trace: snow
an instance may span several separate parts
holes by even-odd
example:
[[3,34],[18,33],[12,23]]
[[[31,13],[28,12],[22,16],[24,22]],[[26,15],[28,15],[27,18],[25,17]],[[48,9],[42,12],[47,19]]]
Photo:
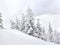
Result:
[[[5,20],[5,24],[4,27],[8,29],[0,29],[0,45],[58,45],[47,41],[42,40],[32,36],[30,36],[26,34],[24,34],[24,33],[17,30],[14,30],[10,29],[10,22],[8,21],[6,22]],[[60,32],[60,15],[48,14],[43,14],[45,15],[35,16],[34,15],[35,21],[36,24],[37,21],[35,20],[39,19],[40,19],[40,23],[42,27],[45,27],[46,32],[48,29],[49,22],[50,22],[53,28],[53,30],[58,30],[56,31]],[[21,18],[23,17],[19,17]],[[20,19],[20,20],[21,20],[22,19]]]
[[34,37],[28,35],[23,33],[24,32],[17,31],[19,30],[7,29],[0,29],[0,45],[58,45],[50,42],[44,41]]
[[53,28],[53,30],[58,30],[56,31],[60,32],[60,15],[50,14],[46,14],[42,15],[33,17],[35,18],[35,23],[37,19],[40,19],[40,23],[43,28],[44,26],[47,31],[48,29],[49,22],[50,22]]
[[[49,21],[51,24],[53,28],[53,30],[57,30],[58,32],[60,32],[60,15],[56,15],[56,14],[44,14],[44,15],[40,15],[40,16],[38,15],[38,16],[34,16],[35,19],[35,22],[38,22],[36,21],[37,19],[40,19],[40,22],[42,27],[45,27],[46,30],[48,30]],[[4,21],[4,24],[3,24],[5,28],[9,28],[9,30],[11,25],[10,25],[10,21],[7,21],[7,20],[3,20]],[[17,16],[21,20],[22,16],[20,15]],[[11,19],[8,19],[8,20],[11,20]],[[14,19],[15,19],[15,18]],[[13,19],[12,20],[13,20]]]

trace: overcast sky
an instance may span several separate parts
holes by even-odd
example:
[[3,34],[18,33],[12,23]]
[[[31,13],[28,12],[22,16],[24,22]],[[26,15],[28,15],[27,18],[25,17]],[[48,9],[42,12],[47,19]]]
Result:
[[30,7],[33,11],[34,14],[37,15],[45,14],[49,13],[54,14],[60,14],[60,0],[0,0],[0,13],[1,11],[5,22],[8,23],[6,22],[10,20],[8,19],[10,19],[17,15],[20,15],[20,13],[26,11],[29,5]]
[[56,14],[60,14],[60,0],[0,0],[0,11],[6,14],[7,15],[14,15],[20,12],[22,12],[26,10],[28,6],[29,5],[32,10],[33,10],[34,14],[38,15],[42,14],[51,13]]

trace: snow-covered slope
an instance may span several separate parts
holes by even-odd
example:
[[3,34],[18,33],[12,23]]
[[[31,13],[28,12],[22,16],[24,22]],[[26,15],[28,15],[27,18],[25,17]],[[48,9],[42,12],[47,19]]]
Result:
[[56,44],[44,41],[39,39],[25,34],[21,32],[16,30],[6,29],[0,29],[0,45],[58,45]]
[[40,24],[46,28],[47,31],[48,29],[49,22],[50,22],[53,28],[53,30],[57,30],[59,33],[60,29],[60,15],[49,14],[45,14],[45,15],[36,16],[35,19],[35,20],[40,19]]

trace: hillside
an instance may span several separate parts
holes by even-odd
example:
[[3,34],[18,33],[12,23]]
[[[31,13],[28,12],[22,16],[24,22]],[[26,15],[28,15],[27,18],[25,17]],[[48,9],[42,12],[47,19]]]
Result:
[[53,43],[47,42],[46,42],[37,38],[27,35],[21,32],[16,30],[6,29],[0,29],[0,45],[58,45]]
[[59,33],[60,29],[60,15],[49,14],[45,14],[45,15],[36,16],[34,17],[35,19],[35,23],[37,19],[40,19],[40,23],[42,27],[43,25],[47,31],[48,29],[49,22],[50,22],[53,28],[53,30],[57,30]]

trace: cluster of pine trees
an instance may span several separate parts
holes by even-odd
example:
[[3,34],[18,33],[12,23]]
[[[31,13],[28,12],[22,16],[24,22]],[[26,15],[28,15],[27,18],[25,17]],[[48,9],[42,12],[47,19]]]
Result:
[[43,40],[53,42],[60,44],[60,40],[59,35],[60,35],[57,31],[56,33],[56,30],[53,31],[50,21],[48,27],[49,28],[47,32],[46,33],[45,27],[41,27],[40,20],[38,18],[37,21],[36,26],[34,20],[35,22],[35,20],[33,16],[32,10],[29,8],[28,9],[26,15],[22,14],[22,18],[21,21],[16,18],[16,22],[12,21],[11,19],[10,23],[11,21],[11,29],[15,29],[23,32],[34,37],[36,37]]

